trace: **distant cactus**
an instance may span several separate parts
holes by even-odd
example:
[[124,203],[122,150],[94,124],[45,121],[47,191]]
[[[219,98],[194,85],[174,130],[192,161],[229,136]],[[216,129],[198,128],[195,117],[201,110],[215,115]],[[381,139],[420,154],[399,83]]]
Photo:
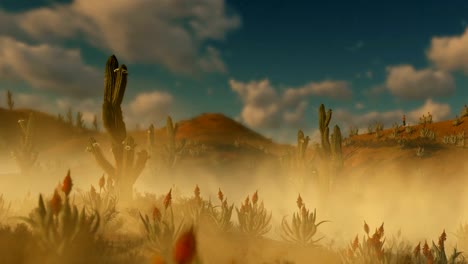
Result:
[[73,126],[73,113],[71,108],[69,108],[66,115],[66,123],[67,123],[71,126]]
[[10,111],[13,110],[14,106],[14,102],[12,94],[10,90],[7,90],[7,102],[8,108]]
[[76,114],[76,129],[77,127],[80,131],[81,130],[85,128],[84,119],[83,121],[83,116],[82,112],[78,111]]
[[35,165],[38,156],[38,152],[34,148],[33,140],[34,126],[34,116],[32,112],[31,112],[27,121],[22,119],[18,121],[19,125],[21,129],[21,142],[18,148],[14,150],[12,154],[18,165],[20,169],[22,174],[27,175]]
[[297,140],[297,160],[304,166],[306,153],[310,139],[309,136],[305,136],[302,130],[300,130],[298,131]]
[[166,134],[167,132],[168,141],[166,145],[165,144],[166,154],[166,163],[169,168],[173,168],[176,163],[179,157],[186,145],[186,141],[182,140],[179,144],[176,141],[176,134],[178,129],[178,125],[177,123],[174,125],[171,117],[169,115],[166,120]]
[[325,113],[325,107],[322,103],[319,108],[319,127],[321,135],[321,153],[323,163],[322,168],[322,172],[318,172],[323,175],[320,177],[323,185],[324,191],[329,191],[332,185],[333,179],[342,167],[343,163],[342,148],[341,150],[342,142],[342,138],[341,131],[339,126],[335,125],[333,133],[330,138],[329,133],[329,125],[332,115],[332,110],[330,109]]
[[326,113],[324,104],[321,104],[319,108],[319,126],[321,137],[321,142],[323,153],[325,156],[329,156],[331,152],[330,148],[329,133],[329,128],[328,126],[331,120],[332,115],[332,111],[330,108]]
[[99,145],[94,138],[91,138],[87,149],[92,153],[100,166],[115,183],[122,200],[127,201],[132,199],[133,191],[133,186],[144,168],[148,159],[148,154],[145,150],[138,152],[135,151],[136,144],[133,138],[127,135],[126,127],[123,118],[121,107],[126,87],[128,71],[125,65],[119,66],[117,58],[113,54],[108,60],[105,68],[104,91],[104,97],[102,111],[103,125],[111,137],[112,141],[112,151],[115,161],[115,167],[105,158]]
[[321,135],[322,151],[323,157],[328,159],[337,161],[338,163],[342,163],[342,150],[341,152],[342,137],[340,128],[336,125],[335,125],[333,134],[330,137],[329,132],[329,128],[328,126],[330,122],[332,115],[332,110],[330,109],[325,113],[325,107],[322,103],[319,108],[319,126]]
[[331,141],[332,147],[331,149],[332,159],[335,163],[335,165],[339,168],[341,168],[343,164],[342,147],[342,138],[341,131],[338,125],[335,125],[333,134],[331,136]]

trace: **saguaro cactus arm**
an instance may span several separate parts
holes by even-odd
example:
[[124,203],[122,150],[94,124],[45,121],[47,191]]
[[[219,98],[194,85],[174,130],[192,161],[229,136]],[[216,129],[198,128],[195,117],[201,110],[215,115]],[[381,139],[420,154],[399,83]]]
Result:
[[125,65],[118,66],[118,62],[116,57],[113,54],[107,61],[105,69],[104,92],[104,97],[102,111],[103,124],[115,143],[120,143],[124,141],[126,137],[126,129],[122,114],[121,105],[125,92],[128,72]]
[[98,164],[106,173],[110,177],[114,180],[115,180],[116,174],[115,169],[112,165],[104,156],[102,152],[102,150],[97,142],[94,138],[90,138],[89,143],[87,149],[87,151],[91,152],[95,158],[95,159]]

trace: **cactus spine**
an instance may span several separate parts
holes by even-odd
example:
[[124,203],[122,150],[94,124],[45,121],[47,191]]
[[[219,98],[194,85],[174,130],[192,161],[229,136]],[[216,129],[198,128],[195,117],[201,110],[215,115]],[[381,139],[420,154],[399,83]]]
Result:
[[123,116],[121,106],[126,88],[128,72],[125,65],[119,66],[117,58],[113,55],[107,60],[105,69],[104,92],[102,111],[103,126],[112,138],[112,151],[115,162],[115,167],[105,158],[99,145],[95,139],[91,138],[87,149],[93,154],[97,162],[113,181],[115,182],[122,200],[127,201],[132,199],[133,190],[133,186],[144,168],[148,159],[148,153],[144,150],[135,153],[136,144],[131,136],[127,136],[126,126],[123,120]]
[[32,112],[29,114],[28,121],[22,119],[18,121],[21,131],[21,142],[20,147],[14,150],[12,154],[16,161],[23,175],[27,175],[34,166],[37,160],[38,154],[34,149],[33,139],[34,125],[34,116]]

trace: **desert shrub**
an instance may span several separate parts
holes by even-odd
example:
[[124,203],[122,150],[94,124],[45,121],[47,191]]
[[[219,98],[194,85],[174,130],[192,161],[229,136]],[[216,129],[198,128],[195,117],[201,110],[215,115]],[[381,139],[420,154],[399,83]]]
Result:
[[431,140],[435,140],[436,136],[435,132],[433,130],[426,128],[422,128],[420,131],[420,137],[423,138],[429,139]]
[[359,130],[358,128],[354,126],[350,126],[349,129],[349,137],[355,136],[358,135]]
[[162,214],[158,207],[154,207],[151,218],[146,214],[143,216],[140,212],[140,217],[143,223],[146,233],[147,240],[149,248],[157,254],[165,258],[170,255],[170,251],[174,243],[181,231],[184,225],[183,219],[176,227],[172,206],[172,190],[170,190],[166,196],[163,202],[164,209]]
[[375,128],[375,132],[382,131],[384,130],[384,124],[380,122],[377,122],[374,124]]
[[[101,231],[104,231],[105,229],[109,229],[111,224],[116,222],[114,221],[119,213],[116,208],[117,204],[117,195],[109,177],[106,185],[106,180],[104,176],[102,176],[99,181],[99,191],[98,193],[94,187],[95,186],[91,186],[90,191],[81,194],[82,201],[87,213],[89,214],[96,213],[98,214],[101,221]],[[118,228],[118,226],[114,226],[114,228]]]
[[413,252],[413,263],[420,263],[449,264],[461,264],[466,262],[461,252],[459,252],[455,247],[451,255],[447,256],[446,252],[445,247],[446,234],[444,229],[438,240],[437,246],[433,241],[431,249],[426,241],[421,251],[420,242],[416,247]]
[[234,224],[231,220],[234,204],[228,205],[227,199],[224,195],[220,188],[218,194],[218,200],[220,201],[220,205],[210,207],[211,211],[210,216],[215,226],[217,231],[221,233],[227,233],[233,231]]
[[461,147],[464,147],[465,145],[465,133],[464,131],[457,134],[453,134],[447,135],[442,138],[442,142],[445,144],[453,145]]
[[258,193],[257,191],[252,195],[252,199],[250,202],[249,195],[241,205],[241,209],[236,208],[239,224],[239,231],[249,237],[260,237],[268,233],[271,229],[271,220],[272,214],[268,214],[264,206],[263,200],[259,205],[258,202]]
[[281,236],[285,241],[296,244],[302,246],[315,246],[323,237],[318,239],[314,239],[315,234],[316,236],[317,228],[322,224],[328,221],[321,221],[316,224],[316,211],[314,208],[314,212],[309,212],[305,205],[300,195],[298,195],[297,202],[298,212],[293,213],[291,223],[287,223],[286,217],[284,217],[281,224],[282,232]]
[[411,134],[414,132],[414,128],[412,126],[408,125],[405,127],[405,132]]
[[41,194],[39,198],[37,207],[30,213],[29,217],[19,217],[29,225],[36,240],[41,250],[47,255],[54,257],[61,257],[73,255],[77,252],[82,252],[87,250],[97,245],[98,241],[96,233],[100,225],[100,219],[98,213],[87,214],[84,207],[80,212],[77,207],[71,203],[69,197],[72,187],[72,180],[70,176],[69,171],[61,187],[56,189],[51,199],[46,204]]

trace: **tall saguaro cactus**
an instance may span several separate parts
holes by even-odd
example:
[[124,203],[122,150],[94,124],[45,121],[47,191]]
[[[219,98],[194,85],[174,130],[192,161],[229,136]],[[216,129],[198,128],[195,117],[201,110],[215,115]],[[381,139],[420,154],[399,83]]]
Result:
[[319,173],[323,174],[321,178],[327,190],[330,190],[333,180],[335,176],[341,168],[343,163],[341,146],[342,144],[342,139],[341,130],[336,124],[330,137],[329,132],[329,126],[332,116],[332,110],[328,109],[326,112],[324,104],[321,104],[319,108],[319,127],[321,135],[321,154],[323,163],[321,167],[322,172]]
[[126,126],[123,120],[123,116],[121,106],[125,92],[128,73],[127,68],[124,64],[119,67],[118,60],[113,54],[107,61],[105,69],[104,90],[104,97],[102,109],[102,117],[104,127],[112,139],[112,152],[114,157],[115,165],[113,165],[105,158],[99,145],[95,139],[91,138],[87,149],[93,154],[98,164],[108,175],[113,180],[116,185],[122,200],[127,201],[132,200],[133,190],[133,186],[144,168],[148,159],[148,154],[145,150],[137,152],[135,152],[136,145],[133,138],[127,135]]

